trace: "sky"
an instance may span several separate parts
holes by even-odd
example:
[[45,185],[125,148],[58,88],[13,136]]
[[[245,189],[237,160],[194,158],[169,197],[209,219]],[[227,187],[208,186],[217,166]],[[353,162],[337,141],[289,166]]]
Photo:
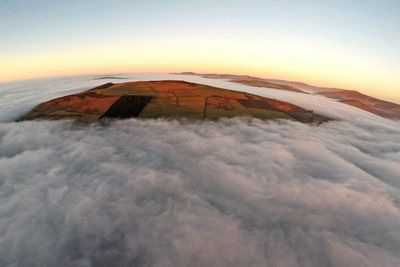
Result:
[[244,74],[272,78],[301,81],[316,85],[354,89],[389,100],[400,101],[400,15],[400,1],[356,1],[352,0],[322,1],[260,1],[254,0],[204,1],[146,1],[76,0],[62,1],[40,0],[0,0],[0,82],[54,76],[97,73],[144,72],[166,72],[187,71]]

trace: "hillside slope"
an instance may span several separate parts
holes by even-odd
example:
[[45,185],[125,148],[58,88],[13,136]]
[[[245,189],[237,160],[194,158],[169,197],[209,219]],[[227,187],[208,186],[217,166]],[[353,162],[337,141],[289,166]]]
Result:
[[209,119],[213,120],[224,117],[247,116],[262,119],[290,119],[308,123],[314,122],[318,123],[328,120],[328,118],[289,103],[241,92],[232,91],[209,86],[181,81],[152,81],[148,82],[130,82],[117,84],[108,83],[85,92],[57,98],[40,104],[21,119],[59,119],[74,118],[80,121],[91,122],[107,118],[181,118],[199,120]]

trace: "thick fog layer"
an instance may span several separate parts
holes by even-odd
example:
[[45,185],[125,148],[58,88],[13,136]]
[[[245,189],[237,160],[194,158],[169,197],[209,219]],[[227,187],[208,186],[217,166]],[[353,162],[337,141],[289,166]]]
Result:
[[[10,120],[43,100],[85,89],[104,82],[82,77],[78,79],[51,80],[2,85],[0,91],[0,266],[269,266],[273,267],[310,266],[400,266],[400,124],[356,110],[326,98],[325,113],[332,113],[331,108],[337,108],[337,120],[317,127],[289,121],[268,122],[238,119],[215,122],[193,123],[159,120],[133,120],[117,121],[106,124],[76,125],[68,121],[48,122],[44,121],[15,123]],[[298,102],[323,109],[314,96],[304,94],[297,97]],[[277,98],[295,98],[295,93],[277,93]],[[227,86],[231,83],[215,81]],[[267,89],[264,94],[273,94]]]

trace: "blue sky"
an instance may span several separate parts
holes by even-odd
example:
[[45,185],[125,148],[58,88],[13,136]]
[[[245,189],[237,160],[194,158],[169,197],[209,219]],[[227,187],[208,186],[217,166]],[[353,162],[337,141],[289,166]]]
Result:
[[[191,49],[204,57],[210,56],[209,66],[215,65],[211,58],[215,56],[201,47],[211,45],[216,39],[219,44],[212,52],[224,52],[225,48],[235,44],[242,47],[236,51],[232,48],[229,57],[239,54],[243,57],[250,58],[247,52],[255,51],[266,58],[274,56],[273,61],[279,61],[280,57],[284,57],[283,62],[289,66],[293,59],[293,66],[298,66],[317,50],[326,49],[312,56],[315,62],[331,62],[334,56],[335,65],[330,72],[334,73],[346,67],[346,61],[350,62],[352,69],[345,72],[355,72],[353,80],[372,75],[382,75],[375,83],[378,84],[385,80],[390,80],[392,84],[398,81],[395,75],[400,72],[400,1],[240,1],[133,1],[87,0],[83,1],[17,0],[0,0],[0,56],[8,65],[6,74],[12,78],[11,70],[27,72],[26,77],[34,76],[35,72],[29,73],[29,68],[24,69],[20,57],[40,58],[58,53],[68,53],[71,57],[86,49],[101,48],[103,54],[114,53],[106,49],[121,46],[135,59],[134,51],[138,49],[138,44],[160,44],[156,51],[161,51],[165,42],[165,55],[172,46],[179,50]],[[265,71],[261,71],[262,63],[252,66],[250,62],[245,64],[251,72],[258,74],[270,74],[284,78],[285,68],[277,67],[278,71],[274,72],[271,63],[266,64]],[[304,76],[304,80],[312,82],[311,74],[313,65],[304,64],[308,74],[300,73],[293,78],[297,78]],[[329,73],[329,64],[315,64],[315,69],[327,68]],[[269,46],[282,47],[282,51],[275,54]],[[327,85],[335,79],[339,79],[343,76],[326,77]],[[43,62],[40,67],[44,70],[52,64]],[[288,79],[296,70],[287,69]],[[192,60],[194,70],[200,63],[196,60]],[[88,67],[84,70],[90,71],[89,62],[83,61]],[[326,76],[316,73],[323,78],[317,80],[321,83]],[[58,74],[69,70],[66,66]],[[340,62],[336,54],[343,57]],[[193,43],[200,44],[193,49]],[[232,64],[239,64],[241,58]],[[19,61],[20,66],[13,62]],[[303,47],[299,49],[299,42]],[[370,67],[371,73],[367,73]]]

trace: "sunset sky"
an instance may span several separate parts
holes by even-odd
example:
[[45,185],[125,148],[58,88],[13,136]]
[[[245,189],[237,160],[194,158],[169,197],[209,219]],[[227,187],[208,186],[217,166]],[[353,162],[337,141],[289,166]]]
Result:
[[245,74],[264,77],[301,81],[317,85],[355,89],[381,98],[400,102],[400,0],[370,1],[337,0],[333,1],[270,1],[264,0],[194,1],[188,0],[184,1],[82,0],[56,1],[50,0],[0,0],[0,82],[63,75],[120,72],[166,72],[185,71]]

